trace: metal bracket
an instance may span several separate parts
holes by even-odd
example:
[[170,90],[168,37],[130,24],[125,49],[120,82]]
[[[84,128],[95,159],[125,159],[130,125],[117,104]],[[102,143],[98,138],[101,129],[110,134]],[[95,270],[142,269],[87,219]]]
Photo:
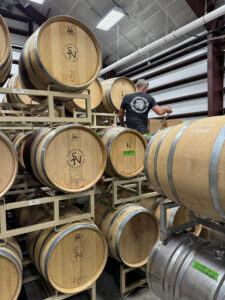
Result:
[[[160,193],[151,191],[146,193],[147,192],[143,192],[143,184],[147,181],[146,177],[142,174],[139,176],[134,178],[128,179],[119,179],[116,177],[111,178],[107,178],[105,181],[106,183],[111,182],[112,186],[113,187],[109,189],[113,192],[112,202],[112,206],[115,210],[119,205],[124,204],[131,202],[137,202],[144,198],[154,197],[160,195],[158,194]],[[118,192],[119,190],[123,190],[128,192],[130,194],[134,194],[131,196],[118,198]]]
[[[127,297],[138,287],[145,287],[147,286],[146,271],[146,265],[142,266],[138,268],[129,267],[122,264],[120,264],[120,294],[122,298],[126,298]],[[144,278],[133,282],[127,285],[126,281],[126,277],[127,273],[138,269],[144,272]]]
[[160,240],[165,244],[167,243],[168,239],[169,239],[174,235],[180,232],[184,231],[189,228],[191,228],[191,231],[194,231],[194,227],[197,225],[201,224],[205,226],[221,232],[225,234],[225,226],[220,225],[215,223],[211,219],[207,218],[202,218],[196,217],[194,213],[191,211],[189,211],[189,222],[177,226],[169,227],[168,229],[167,222],[167,209],[173,208],[177,207],[181,206],[171,201],[164,203],[164,197],[160,198]]

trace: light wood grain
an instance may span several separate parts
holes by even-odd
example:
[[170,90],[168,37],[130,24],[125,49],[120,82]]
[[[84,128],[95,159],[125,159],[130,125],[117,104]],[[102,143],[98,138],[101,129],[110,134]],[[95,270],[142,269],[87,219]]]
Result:
[[[38,104],[38,102],[34,100],[30,97],[28,95],[18,94],[7,94],[7,98],[9,103],[13,103],[30,104]],[[23,88],[20,77],[19,75],[13,75],[10,79],[7,87],[10,88],[19,90],[23,89]]]
[[44,129],[34,133],[34,139],[31,143],[28,139],[28,155],[24,158],[26,167],[29,169],[29,161],[31,162],[32,172],[36,178],[44,184],[48,186],[70,192],[76,192],[86,190],[95,184],[100,178],[105,170],[106,162],[106,152],[102,142],[95,132],[90,129],[80,125],[65,125],[52,130]]
[[139,205],[133,204],[127,204],[115,210],[111,208],[112,196],[110,195],[101,197],[96,204],[95,213],[96,216],[95,221],[100,228],[103,234],[107,240],[110,253],[117,260],[131,267],[137,267],[146,263],[151,250],[157,240],[158,234],[158,221],[151,213]]
[[6,193],[13,183],[16,177],[18,168],[17,155],[14,147],[10,140],[8,139],[6,135],[1,132],[0,133],[0,184],[0,197],[4,195],[4,193]]
[[[76,19],[66,16],[58,16],[48,20],[29,38],[24,47],[20,60],[20,74],[24,85],[28,88],[34,87],[46,90],[51,83],[56,89],[67,91],[74,91],[83,90],[95,80],[100,70],[102,64],[100,47],[93,33],[82,23]],[[29,78],[27,78],[26,74],[29,74]]]
[[133,82],[129,79],[125,77],[117,77],[119,78],[114,78],[103,81],[101,83],[103,90],[103,95],[102,102],[99,108],[100,111],[104,111],[110,113],[115,111],[117,112],[120,108],[121,103],[125,95],[135,93],[135,86]]
[[[35,232],[28,234],[28,248],[30,256],[39,271],[51,284],[57,290],[64,293],[77,293],[89,287],[94,282],[95,282],[102,272],[105,266],[108,254],[107,244],[103,236],[97,227],[92,222],[84,221],[83,221],[63,226],[57,233],[53,228],[43,230],[40,232]],[[49,220],[48,212],[51,216],[51,210],[49,210],[46,215],[43,211],[38,210],[34,216],[31,222],[32,223]],[[75,207],[69,207],[60,211],[61,218],[72,216],[75,214],[79,214]]]
[[25,169],[25,165],[23,157],[23,153],[26,142],[29,137],[31,133],[32,132],[27,132],[29,133],[22,133],[18,136],[16,138],[13,142],[13,143],[15,147],[17,152],[18,158],[20,165],[23,169]]
[[0,300],[16,300],[19,296],[22,285],[22,255],[21,250],[19,245],[14,238],[7,238],[7,244],[0,247]]
[[111,128],[102,130],[99,132],[107,152],[108,162],[106,170],[106,174],[110,176],[116,175],[125,178],[131,178],[139,174],[143,170],[144,164],[144,155],[146,147],[146,143],[145,140],[141,134],[135,130],[119,127],[113,127]]
[[[177,144],[174,154],[172,166],[172,174],[174,186],[179,199],[184,206],[193,211],[198,215],[209,217],[216,220],[222,221],[216,210],[212,202],[209,183],[209,170],[212,151],[217,137],[225,124],[225,116],[200,119],[195,121],[184,131]],[[158,153],[157,164],[157,170],[158,178],[161,188],[166,196],[173,201],[178,202],[170,187],[167,170],[168,162],[168,156],[175,137],[180,131],[186,123],[183,123],[172,128],[162,142]],[[160,139],[165,132],[166,129],[160,132],[153,142],[149,152],[147,154],[148,156],[146,168],[148,174],[155,189],[158,191],[160,190],[155,179],[155,174],[153,166],[154,162],[155,152]],[[223,144],[222,150],[220,156],[218,168],[218,186],[220,201],[224,211],[225,209],[225,188],[224,184],[225,176],[225,145]]]
[[[102,87],[98,79],[94,79],[96,80],[92,82],[88,88],[90,91],[91,110],[95,110],[100,104],[101,103],[103,94]],[[85,100],[83,99],[72,99],[74,100],[65,103],[65,106],[68,111],[72,113],[74,108],[78,111],[83,111],[86,109]],[[88,91],[86,90],[81,93],[83,94],[88,94]]]
[[3,86],[9,75],[11,70],[12,62],[12,53],[10,43],[10,37],[9,33],[8,28],[4,20],[0,14],[0,42],[1,40],[0,47],[0,86]]

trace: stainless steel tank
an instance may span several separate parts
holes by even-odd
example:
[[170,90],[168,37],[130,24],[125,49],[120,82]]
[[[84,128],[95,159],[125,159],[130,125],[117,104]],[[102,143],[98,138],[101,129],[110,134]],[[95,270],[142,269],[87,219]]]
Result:
[[148,283],[154,294],[162,299],[169,300],[225,300],[225,244],[216,245],[187,233],[182,233],[172,238],[165,246],[159,239],[154,247],[149,258],[147,266],[147,275]]

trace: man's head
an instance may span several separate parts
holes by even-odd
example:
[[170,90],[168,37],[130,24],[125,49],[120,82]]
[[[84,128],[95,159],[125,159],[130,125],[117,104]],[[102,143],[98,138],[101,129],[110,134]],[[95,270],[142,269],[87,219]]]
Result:
[[136,84],[136,91],[138,92],[142,92],[147,93],[148,88],[149,84],[145,79],[139,79]]

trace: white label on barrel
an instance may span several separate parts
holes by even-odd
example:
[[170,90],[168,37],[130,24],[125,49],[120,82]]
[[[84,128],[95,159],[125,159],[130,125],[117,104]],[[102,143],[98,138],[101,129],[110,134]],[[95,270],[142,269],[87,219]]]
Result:
[[27,92],[25,90],[13,89],[13,92],[19,94],[27,94]]
[[30,201],[29,202],[29,206],[36,205],[37,205],[41,202],[38,200],[32,200]]

